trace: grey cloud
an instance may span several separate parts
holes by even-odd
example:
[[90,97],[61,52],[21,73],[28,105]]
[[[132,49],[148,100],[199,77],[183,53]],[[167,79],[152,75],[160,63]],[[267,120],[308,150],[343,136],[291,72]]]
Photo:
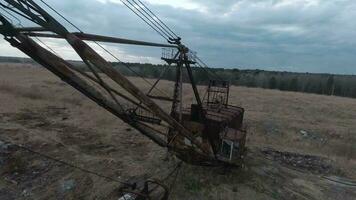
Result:
[[[274,70],[287,70],[316,72],[349,73],[356,74],[356,60],[355,56],[356,50],[356,20],[356,1],[350,0],[331,0],[327,1],[307,0],[293,0],[289,1],[277,0],[191,0],[207,9],[205,13],[197,10],[187,10],[168,5],[148,4],[173,30],[181,35],[185,43],[198,52],[203,59],[212,66],[223,67],[256,68]],[[58,1],[51,0],[47,1],[85,31],[100,34],[159,42],[166,42],[153,31],[128,9],[124,6],[112,3],[100,3],[94,0]],[[120,46],[120,49],[130,55],[159,58],[160,54],[159,49]],[[179,1],[172,1],[172,3],[179,3]]]

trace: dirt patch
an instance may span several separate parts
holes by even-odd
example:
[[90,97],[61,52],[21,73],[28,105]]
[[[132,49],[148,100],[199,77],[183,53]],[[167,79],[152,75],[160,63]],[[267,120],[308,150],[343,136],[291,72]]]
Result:
[[332,164],[332,161],[328,159],[317,156],[299,154],[297,153],[287,152],[283,152],[267,148],[269,149],[264,149],[260,151],[268,158],[278,162],[278,163],[289,166],[299,169],[304,170],[315,173],[322,174],[329,174],[339,172],[341,171],[335,169]]

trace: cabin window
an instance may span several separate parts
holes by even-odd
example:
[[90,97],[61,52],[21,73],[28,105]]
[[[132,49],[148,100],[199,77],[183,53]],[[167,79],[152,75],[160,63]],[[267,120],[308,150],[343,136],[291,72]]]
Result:
[[192,144],[190,140],[186,138],[184,138],[184,143],[189,146],[192,146]]
[[240,143],[239,142],[235,142],[234,145],[234,149],[238,150],[239,151],[240,150],[239,146],[240,148]]
[[232,141],[228,140],[222,140],[221,153],[222,156],[230,160],[232,159],[232,155],[234,146],[234,143]]

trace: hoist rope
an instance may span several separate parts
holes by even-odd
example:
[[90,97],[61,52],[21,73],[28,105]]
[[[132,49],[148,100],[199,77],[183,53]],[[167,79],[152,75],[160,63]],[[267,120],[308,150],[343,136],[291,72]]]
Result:
[[[151,86],[152,86],[152,83],[147,80],[148,79],[144,78],[145,77],[134,70],[124,62],[122,61],[116,56],[100,44],[98,42],[94,41],[94,43],[100,47],[103,50],[120,63],[128,69],[137,76],[144,80],[145,82]],[[80,32],[83,32],[80,28],[73,23],[63,15],[61,14],[54,8],[47,3],[42,0],[40,0],[41,2],[58,15],[71,25]],[[157,88],[154,88],[158,91],[164,95],[168,97],[169,95],[161,90]]]
[[168,30],[167,32],[171,32],[176,38],[179,38],[179,36],[174,32],[156,15],[140,0],[137,1],[140,2],[143,6],[143,7],[147,9],[149,13],[151,13],[154,17],[156,19],[165,27],[167,28],[165,29],[169,29]]

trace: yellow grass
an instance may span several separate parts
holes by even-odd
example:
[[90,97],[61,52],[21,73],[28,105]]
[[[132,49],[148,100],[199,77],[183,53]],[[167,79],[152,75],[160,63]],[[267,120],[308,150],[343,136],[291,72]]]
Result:
[[[25,112],[35,113],[38,119],[42,119],[48,124],[54,126],[47,129],[33,129],[38,123],[31,119],[21,120],[22,125],[10,120],[6,123],[0,124],[0,129],[17,131],[1,134],[7,138],[30,144],[56,146],[49,153],[68,160],[73,160],[84,165],[89,163],[91,168],[110,174],[120,172],[120,176],[128,177],[156,171],[165,167],[161,160],[165,157],[165,150],[160,148],[135,131],[130,130],[128,125],[124,124],[118,119],[94,103],[47,71],[41,68],[17,66],[0,66],[0,114],[6,116],[16,115],[20,116]],[[327,96],[251,88],[232,86],[230,104],[241,106],[245,108],[245,122],[248,128],[248,136],[247,147],[271,147],[283,151],[290,151],[323,156],[336,161],[349,177],[356,177],[356,99]],[[194,101],[190,86],[186,84],[184,88],[184,100],[187,106]],[[194,181],[189,181],[183,188],[199,192],[206,191],[194,182],[201,182],[193,177]],[[102,192],[115,185],[98,179],[93,187]],[[173,82],[163,81],[158,87],[168,93],[172,92]],[[137,85],[145,91],[149,88],[140,78],[129,78]],[[66,108],[59,117],[50,112],[50,107]],[[110,153],[104,152],[99,148],[116,148],[116,151]],[[167,111],[171,105],[166,103],[160,104]],[[308,132],[308,137],[303,136],[302,132]],[[200,87],[202,95],[206,87]]]

